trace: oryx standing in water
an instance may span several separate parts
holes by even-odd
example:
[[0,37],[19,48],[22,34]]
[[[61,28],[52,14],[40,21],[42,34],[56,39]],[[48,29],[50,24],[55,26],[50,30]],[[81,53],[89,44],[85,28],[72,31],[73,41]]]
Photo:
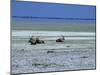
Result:
[[60,38],[55,41],[57,42],[64,42],[65,39],[63,35],[62,34]]
[[29,38],[29,43],[32,45],[36,45],[36,38],[33,36],[31,36],[30,40]]
[[40,38],[32,36],[29,40],[29,42],[31,45],[42,44],[44,43],[44,41],[39,39]]

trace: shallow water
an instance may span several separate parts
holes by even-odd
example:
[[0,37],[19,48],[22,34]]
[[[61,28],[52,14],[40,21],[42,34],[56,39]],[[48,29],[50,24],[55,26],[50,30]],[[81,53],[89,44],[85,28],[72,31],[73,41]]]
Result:
[[[72,70],[89,69],[95,69],[95,33],[93,32],[77,32],[59,31],[41,31],[23,30],[13,30],[12,33],[12,73],[16,74],[19,73],[29,73],[34,72],[32,73],[39,72],[46,72],[57,71]],[[31,35],[37,36],[42,40],[46,41],[45,42],[45,44],[30,45],[28,42],[29,39]],[[61,35],[61,34],[65,36],[65,41],[61,43],[57,43],[55,40],[59,38]]]
[[79,48],[75,49],[74,47],[74,49],[58,50],[49,50],[49,53],[48,50],[32,50],[34,49],[29,50],[25,49],[23,50],[13,49],[12,52],[12,73],[16,74],[19,73],[28,73],[43,72],[59,71],[67,70],[65,71],[69,70],[73,70],[88,69],[95,69],[95,49],[90,49],[92,48],[88,49]]

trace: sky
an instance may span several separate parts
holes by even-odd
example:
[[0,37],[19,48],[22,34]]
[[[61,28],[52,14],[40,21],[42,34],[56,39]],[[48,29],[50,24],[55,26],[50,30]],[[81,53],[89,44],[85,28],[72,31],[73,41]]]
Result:
[[12,10],[12,16],[20,16],[18,17],[23,16],[29,16],[42,18],[44,17],[48,18],[46,17],[51,18],[72,18],[87,19],[96,19],[96,14],[95,16],[96,12],[96,8],[95,6],[91,6],[87,5],[88,6],[84,5],[86,6],[82,5],[78,5],[66,4],[61,4],[49,3],[45,3],[31,2],[21,2],[13,0],[12,3],[11,10],[12,8],[11,12]]

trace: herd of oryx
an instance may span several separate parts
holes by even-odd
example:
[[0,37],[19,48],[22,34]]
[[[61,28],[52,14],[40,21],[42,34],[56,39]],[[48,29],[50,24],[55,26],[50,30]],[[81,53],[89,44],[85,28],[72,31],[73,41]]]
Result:
[[[40,44],[44,44],[45,43],[44,40],[41,40],[37,37],[31,36],[31,37],[28,42],[32,45]],[[64,36],[60,35],[62,36],[54,41],[58,42],[64,42],[65,39]]]

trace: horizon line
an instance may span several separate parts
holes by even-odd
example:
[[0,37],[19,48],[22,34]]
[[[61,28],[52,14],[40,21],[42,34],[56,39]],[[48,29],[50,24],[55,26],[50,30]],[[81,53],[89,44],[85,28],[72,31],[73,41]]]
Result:
[[70,20],[96,20],[96,18],[68,18],[56,17],[39,17],[27,16],[12,16],[12,18],[17,18],[30,19],[35,19],[33,18],[38,19],[57,19]]

